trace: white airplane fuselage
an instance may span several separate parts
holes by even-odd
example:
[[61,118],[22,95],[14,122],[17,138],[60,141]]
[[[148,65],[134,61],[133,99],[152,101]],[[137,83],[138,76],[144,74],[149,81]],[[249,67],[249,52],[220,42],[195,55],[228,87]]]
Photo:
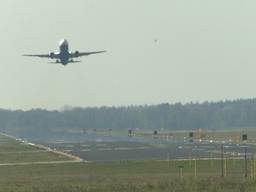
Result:
[[59,45],[60,57],[60,61],[63,65],[67,65],[70,61],[69,45],[67,40],[65,39],[64,39],[60,41]]

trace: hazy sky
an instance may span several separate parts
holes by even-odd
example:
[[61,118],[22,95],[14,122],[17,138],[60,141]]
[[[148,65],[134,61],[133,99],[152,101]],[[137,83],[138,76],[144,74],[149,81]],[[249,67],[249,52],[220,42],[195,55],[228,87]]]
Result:
[[[1,44],[0,59],[0,108],[17,109],[27,109],[40,107],[50,109],[59,109],[64,105],[77,106],[88,106],[146,104],[155,104],[165,102],[214,101],[218,100],[256,97],[256,11],[256,1],[252,0],[110,0],[75,0],[71,1],[55,0],[9,0],[0,2],[0,40]],[[42,54],[58,50],[58,41],[63,38],[68,38],[71,50],[90,51],[105,50],[109,53],[82,58],[83,63],[77,64],[71,64],[65,67],[58,65],[49,65],[47,59],[30,58],[22,57],[21,54]]]

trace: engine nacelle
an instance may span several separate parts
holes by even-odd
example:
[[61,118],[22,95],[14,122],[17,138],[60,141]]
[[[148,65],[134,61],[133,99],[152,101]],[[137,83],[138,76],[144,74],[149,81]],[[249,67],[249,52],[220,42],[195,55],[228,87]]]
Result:
[[74,57],[79,57],[79,51],[75,51],[74,55],[76,56]]
[[50,58],[53,59],[54,59],[55,54],[52,52],[50,54]]

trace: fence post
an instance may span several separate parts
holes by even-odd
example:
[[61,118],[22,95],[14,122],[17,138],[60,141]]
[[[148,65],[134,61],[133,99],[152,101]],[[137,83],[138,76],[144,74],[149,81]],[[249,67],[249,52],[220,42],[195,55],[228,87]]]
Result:
[[224,162],[224,177],[228,176],[227,175],[227,159],[225,157]]
[[195,157],[194,164],[194,177],[197,178],[197,161]]

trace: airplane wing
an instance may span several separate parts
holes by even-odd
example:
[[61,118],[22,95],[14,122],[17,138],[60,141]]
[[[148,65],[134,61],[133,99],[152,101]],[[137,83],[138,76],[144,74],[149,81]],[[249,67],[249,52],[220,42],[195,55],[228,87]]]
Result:
[[51,53],[49,54],[25,54],[22,56],[35,57],[46,58],[55,59],[59,59],[59,54],[57,53]]
[[97,54],[107,52],[105,51],[88,52],[79,52],[77,51],[70,54],[71,59],[72,58],[75,58],[84,56],[88,56],[93,54]]

